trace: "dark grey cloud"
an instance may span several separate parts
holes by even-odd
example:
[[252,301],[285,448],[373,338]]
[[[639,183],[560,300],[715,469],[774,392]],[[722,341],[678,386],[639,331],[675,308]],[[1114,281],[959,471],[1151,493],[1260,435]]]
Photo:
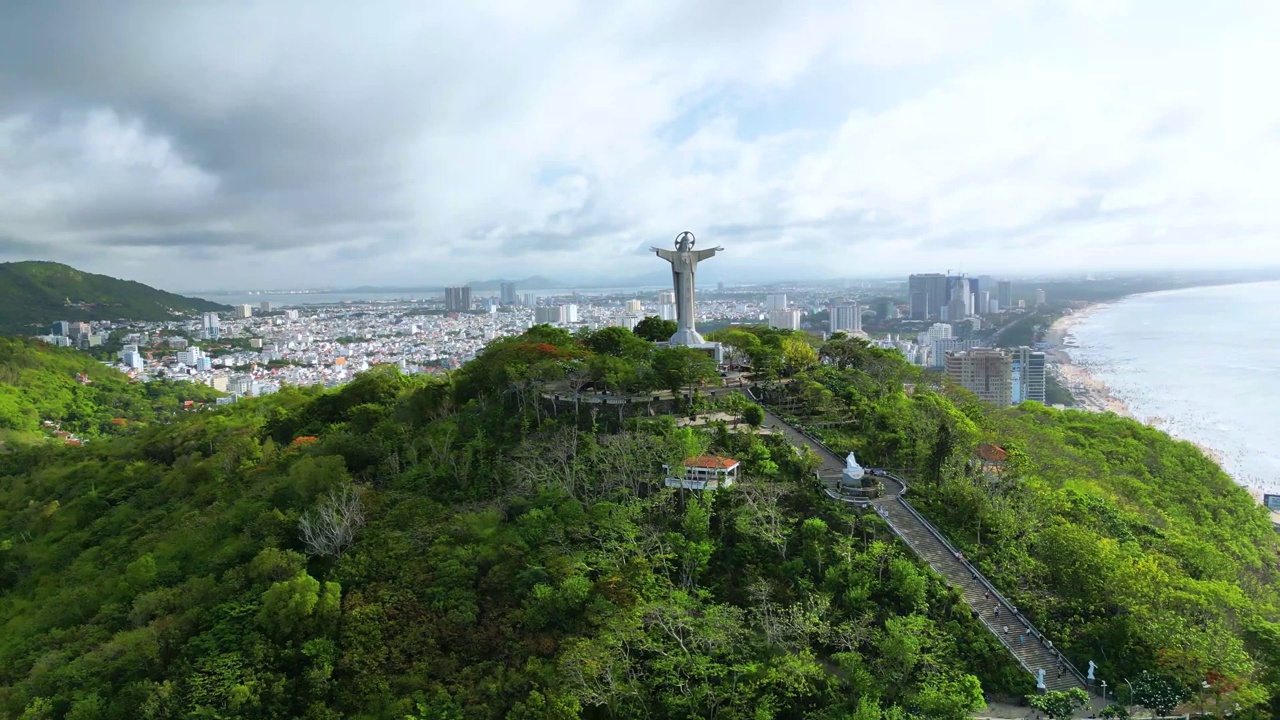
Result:
[[[1211,32],[1162,11],[1086,18],[1081,27],[1106,27],[1114,47],[1061,21],[1063,9],[1036,1],[1017,14],[989,8],[958,13],[947,2],[908,7],[888,1],[806,3],[653,1],[429,4],[376,0],[356,6],[280,0],[262,3],[47,0],[0,7],[0,245],[0,254],[72,258],[155,282],[199,276],[199,284],[307,284],[360,274],[360,282],[438,282],[461,276],[552,274],[576,246],[594,248],[574,271],[607,272],[688,227],[712,243],[734,243],[720,267],[737,273],[762,262],[782,272],[830,274],[831,260],[867,248],[883,263],[933,262],[932,254],[961,251],[1003,262],[1001,248],[1036,246],[1067,260],[1085,232],[1123,239],[1129,227],[1160,212],[1175,226],[1243,214],[1265,227],[1271,220],[1257,191],[1274,178],[1233,172],[1229,164],[1274,153],[1278,115],[1248,79],[1274,52],[1264,31],[1272,16],[1222,14],[1222,27],[1239,30],[1228,49],[1217,40],[1175,57],[1135,57],[1126,42],[1153,29],[1191,45]],[[1183,161],[1203,164],[1205,173],[1181,172]]]

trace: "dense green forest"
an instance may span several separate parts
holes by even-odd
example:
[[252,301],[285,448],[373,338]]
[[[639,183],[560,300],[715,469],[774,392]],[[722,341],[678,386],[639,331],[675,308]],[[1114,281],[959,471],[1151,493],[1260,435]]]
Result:
[[[1027,694],[1033,685],[950,589],[894,539],[877,515],[847,512],[822,496],[812,475],[817,458],[755,428],[761,414],[741,395],[702,392],[717,380],[700,355],[655,347],[619,328],[575,335],[539,325],[522,336],[495,341],[475,360],[447,377],[403,376],[392,367],[376,368],[336,391],[293,389],[81,447],[11,446],[0,458],[0,714],[17,718],[386,718],[963,718],[983,704],[982,692]],[[909,475],[913,496],[1078,663],[1095,658],[1104,677],[1152,677],[1265,718],[1280,687],[1276,540],[1260,510],[1197,450],[1127,420],[1036,407],[993,409],[950,387],[933,388],[898,356],[840,335],[816,349],[797,333],[739,328],[720,334],[732,354],[757,366],[761,389],[800,422],[824,425],[830,444]],[[601,391],[692,392],[679,413],[713,408],[745,418],[693,430],[639,404],[627,414],[590,402]],[[662,467],[708,451],[742,460],[742,480],[730,488],[702,495],[663,488]],[[972,464],[974,446],[998,440],[1012,457],[994,478]]]
[[221,394],[206,386],[192,383],[165,382],[139,383],[79,352],[68,348],[56,348],[34,340],[0,337],[0,445],[21,436],[41,435],[46,421],[67,432],[86,438],[130,432],[140,424],[171,420],[180,412],[183,401],[210,402]]
[[86,321],[126,319],[144,321],[158,321],[172,319],[175,313],[228,310],[227,306],[196,298],[191,298],[159,290],[140,283],[80,271],[66,265],[51,262],[27,261],[0,264],[0,334],[34,335],[48,332],[52,323],[59,320]]

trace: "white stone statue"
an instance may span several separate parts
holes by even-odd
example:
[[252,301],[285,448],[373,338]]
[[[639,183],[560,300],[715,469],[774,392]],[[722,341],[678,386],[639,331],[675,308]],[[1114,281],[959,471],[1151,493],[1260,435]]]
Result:
[[850,452],[846,459],[846,467],[842,473],[842,483],[848,485],[860,485],[865,473],[864,469],[857,463],[854,453]]
[[1045,683],[1045,669],[1039,669],[1037,673],[1037,689],[1042,691],[1047,689]]
[[677,331],[668,342],[673,346],[695,346],[704,345],[705,341],[696,330],[695,299],[695,275],[698,263],[712,257],[724,247],[718,247],[702,250],[694,250],[696,241],[692,232],[684,231],[677,236],[674,250],[667,250],[654,247],[649,248],[660,257],[671,263],[677,310]]
[[1095,674],[1096,664],[1091,660],[1088,665],[1087,679],[1091,681],[1095,679]]

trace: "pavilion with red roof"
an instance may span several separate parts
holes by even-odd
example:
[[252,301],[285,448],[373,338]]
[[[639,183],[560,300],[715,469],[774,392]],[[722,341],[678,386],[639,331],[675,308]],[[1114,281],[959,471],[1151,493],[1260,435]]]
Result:
[[682,478],[667,477],[664,483],[669,487],[677,487],[694,490],[712,490],[732,485],[738,477],[739,461],[726,457],[711,455],[703,455],[683,460],[684,473]]

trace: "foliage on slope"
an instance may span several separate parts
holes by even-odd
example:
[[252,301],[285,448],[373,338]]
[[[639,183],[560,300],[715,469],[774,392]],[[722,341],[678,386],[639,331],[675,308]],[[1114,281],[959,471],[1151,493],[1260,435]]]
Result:
[[[913,562],[874,514],[854,519],[820,498],[807,474],[815,459],[772,438],[717,429],[702,433],[676,427],[671,417],[641,418],[605,428],[536,409],[513,389],[550,355],[570,364],[595,358],[589,337],[548,334],[544,328],[514,342],[496,343],[458,377],[442,382],[377,368],[338,391],[291,390],[108,442],[49,453],[0,453],[0,717],[56,718],[659,718],[958,718],[981,703],[979,676],[990,688],[1025,689],[1025,681],[952,591]],[[654,484],[664,465],[707,450],[743,460],[743,484],[712,496],[682,495]],[[364,524],[349,549],[320,555],[302,539],[298,522],[355,495]],[[485,390],[468,374],[494,380]]]
[[87,321],[124,319],[150,321],[171,319],[175,311],[180,313],[227,310],[228,306],[159,290],[140,283],[80,271],[59,263],[36,261],[0,263],[0,334],[35,334],[48,332],[50,324],[58,320]]
[[39,430],[43,421],[53,422],[64,430],[88,438],[124,432],[135,424],[173,417],[185,400],[209,401],[221,394],[205,386],[189,383],[156,382],[144,384],[132,383],[128,377],[72,349],[52,347],[34,340],[0,337],[0,432],[32,433]]
[[[1027,691],[1028,682],[950,589],[912,558],[875,515],[846,515],[819,494],[809,479],[815,460],[770,435],[678,428],[670,417],[615,419],[542,399],[538,387],[612,388],[619,374],[641,386],[684,385],[697,359],[656,351],[612,330],[576,336],[541,327],[497,343],[449,379],[410,378],[380,367],[338,391],[295,390],[86,447],[0,453],[0,716],[35,718],[766,718],[960,718],[981,702],[980,690]],[[1186,685],[1205,668],[1229,702],[1260,700],[1275,692],[1275,539],[1232,486],[1194,450],[1120,420],[1026,407],[1004,412],[983,407],[964,393],[930,391],[898,357],[839,337],[816,352],[797,336],[761,330],[734,337],[735,348],[772,375],[801,374],[770,386],[798,416],[822,418],[832,444],[855,447],[866,461],[907,469],[917,501],[1078,661],[1097,659],[1105,678],[1140,671]],[[656,484],[662,466],[710,450],[742,459],[744,480],[712,497],[681,495]],[[968,460],[980,440],[1001,441],[1015,458],[997,484],[981,479]],[[358,532],[316,544],[305,533],[336,517]]]
[[[904,469],[915,481],[911,493],[917,506],[937,524],[1081,667],[1092,659],[1112,685],[1150,670],[1206,700],[1248,706],[1277,696],[1280,687],[1280,553],[1267,513],[1197,448],[1134,421],[1107,414],[1051,410],[1032,402],[1005,410],[983,405],[962,389],[944,388],[940,393],[921,387],[912,398],[868,394],[858,366],[873,363],[870,347],[866,359],[853,362],[853,372],[837,373],[827,367],[796,384],[796,391],[813,384],[827,392],[803,407],[812,416],[824,405],[857,420],[852,427],[818,428],[837,449],[853,448],[870,463]],[[996,443],[1010,452],[1004,467],[984,467],[973,452],[980,442]]]

